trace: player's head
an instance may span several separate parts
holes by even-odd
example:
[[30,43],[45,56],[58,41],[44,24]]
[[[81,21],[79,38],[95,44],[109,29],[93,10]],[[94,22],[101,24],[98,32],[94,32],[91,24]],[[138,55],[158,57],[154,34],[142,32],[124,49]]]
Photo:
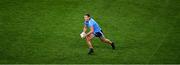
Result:
[[84,18],[85,21],[89,21],[90,19],[90,14],[86,14],[85,13]]

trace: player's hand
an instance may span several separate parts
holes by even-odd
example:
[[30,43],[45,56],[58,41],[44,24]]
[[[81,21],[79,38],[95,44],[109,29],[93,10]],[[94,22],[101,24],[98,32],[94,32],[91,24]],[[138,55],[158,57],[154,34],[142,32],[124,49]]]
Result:
[[85,32],[82,32],[80,35],[83,40],[87,35]]

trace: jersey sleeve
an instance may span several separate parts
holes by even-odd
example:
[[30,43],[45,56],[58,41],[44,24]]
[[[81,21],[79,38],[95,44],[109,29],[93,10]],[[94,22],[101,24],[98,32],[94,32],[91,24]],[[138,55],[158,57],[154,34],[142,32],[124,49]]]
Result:
[[89,27],[92,27],[94,23],[92,22],[94,21],[90,21],[89,23]]

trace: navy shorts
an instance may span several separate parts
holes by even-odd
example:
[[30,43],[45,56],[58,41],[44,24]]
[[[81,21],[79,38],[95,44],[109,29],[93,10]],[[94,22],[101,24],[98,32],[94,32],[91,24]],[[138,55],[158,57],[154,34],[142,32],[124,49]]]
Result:
[[100,38],[104,37],[103,31],[101,29],[101,32],[95,32],[94,36],[95,34],[95,37],[99,37]]

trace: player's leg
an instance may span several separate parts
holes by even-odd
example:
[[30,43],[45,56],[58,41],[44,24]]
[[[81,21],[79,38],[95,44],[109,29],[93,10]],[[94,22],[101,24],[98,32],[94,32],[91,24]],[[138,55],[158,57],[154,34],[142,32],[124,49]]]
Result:
[[111,41],[108,39],[104,37],[99,37],[101,41],[108,44],[112,46],[112,49],[115,49],[115,44]]
[[95,35],[91,34],[87,36],[86,37],[86,41],[89,47],[89,51],[88,54],[90,54],[94,52],[93,50],[93,46],[91,42],[91,41],[94,36]]
[[106,38],[105,37],[102,30],[100,31],[102,32],[96,32],[95,35],[96,37],[100,37],[98,38],[103,42],[108,44],[112,46],[112,49],[115,49],[115,44],[113,42]]
[[92,38],[93,38],[93,34],[89,34],[91,35],[86,36],[86,41],[89,47],[89,48],[93,48],[93,46],[91,42]]
[[112,43],[110,40],[104,37],[100,37],[100,40],[103,42],[111,45]]
[[99,37],[101,41],[108,44],[112,44],[112,42],[108,39],[106,39],[104,35],[102,29],[100,32],[96,32],[95,35],[97,37]]

